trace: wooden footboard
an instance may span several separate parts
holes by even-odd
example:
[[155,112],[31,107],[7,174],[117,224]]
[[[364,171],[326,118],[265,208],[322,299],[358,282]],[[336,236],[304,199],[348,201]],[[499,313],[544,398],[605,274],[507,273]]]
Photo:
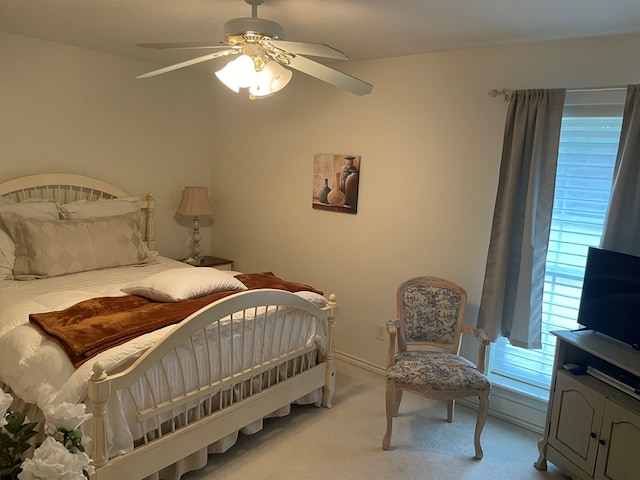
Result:
[[[318,389],[322,389],[322,405],[331,408],[335,385],[334,331],[338,308],[333,294],[325,308],[319,308],[295,294],[277,290],[252,290],[233,295],[207,306],[172,329],[163,339],[124,371],[109,376],[99,362],[95,364],[88,391],[89,399],[94,416],[93,460],[96,470],[93,479],[143,478],[165,467]],[[109,459],[107,409],[109,401],[118,403],[128,414],[137,446],[129,453]]]

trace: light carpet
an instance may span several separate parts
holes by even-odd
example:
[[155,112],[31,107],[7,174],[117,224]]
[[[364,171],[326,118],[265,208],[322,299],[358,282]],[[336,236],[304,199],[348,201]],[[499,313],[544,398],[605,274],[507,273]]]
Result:
[[391,451],[383,451],[381,444],[386,425],[384,398],[384,377],[370,371],[339,361],[334,407],[330,409],[307,406],[293,406],[290,416],[266,420],[262,431],[248,436],[240,435],[237,444],[224,454],[211,455],[205,469],[184,475],[183,480],[276,479],[280,480],[353,479],[380,480],[384,479],[529,480],[567,480],[551,463],[548,471],[542,472],[532,467],[538,456],[537,443],[541,435],[490,416],[482,433],[484,459],[474,460],[473,436],[476,414],[472,409],[457,405],[453,424],[446,423],[446,405],[409,393],[404,393],[399,416],[394,421]]

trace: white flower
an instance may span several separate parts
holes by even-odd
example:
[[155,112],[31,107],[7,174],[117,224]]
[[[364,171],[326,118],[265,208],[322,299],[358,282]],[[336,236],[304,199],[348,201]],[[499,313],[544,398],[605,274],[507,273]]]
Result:
[[0,396],[0,427],[6,424],[5,416],[9,408],[13,401],[13,397],[7,393],[2,393]]
[[64,402],[55,406],[51,405],[47,405],[44,410],[46,425],[46,429],[47,433],[54,434],[59,428],[68,432],[76,430],[87,420],[92,418],[92,414],[85,414],[86,405],[82,404],[75,404]]
[[41,446],[35,450],[32,458],[25,460],[22,464],[22,471],[18,476],[18,480],[44,480],[48,479],[71,480],[86,480],[83,470],[90,474],[94,472],[94,468],[90,464],[91,461],[85,453],[71,453],[60,443],[51,437],[46,437]]

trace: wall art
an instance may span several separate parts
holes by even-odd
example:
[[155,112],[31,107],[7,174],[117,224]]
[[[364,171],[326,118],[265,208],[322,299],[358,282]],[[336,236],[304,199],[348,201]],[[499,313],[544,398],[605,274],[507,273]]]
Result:
[[361,168],[361,157],[357,155],[315,154],[313,169],[313,187],[312,208],[343,213],[357,214],[358,206],[358,196]]

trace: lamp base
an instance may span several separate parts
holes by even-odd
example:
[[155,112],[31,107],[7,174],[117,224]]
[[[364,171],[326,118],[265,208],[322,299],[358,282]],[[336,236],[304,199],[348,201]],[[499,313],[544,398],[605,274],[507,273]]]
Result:
[[196,258],[190,257],[181,261],[183,261],[185,263],[196,266],[200,266],[201,265],[203,260],[202,257]]

